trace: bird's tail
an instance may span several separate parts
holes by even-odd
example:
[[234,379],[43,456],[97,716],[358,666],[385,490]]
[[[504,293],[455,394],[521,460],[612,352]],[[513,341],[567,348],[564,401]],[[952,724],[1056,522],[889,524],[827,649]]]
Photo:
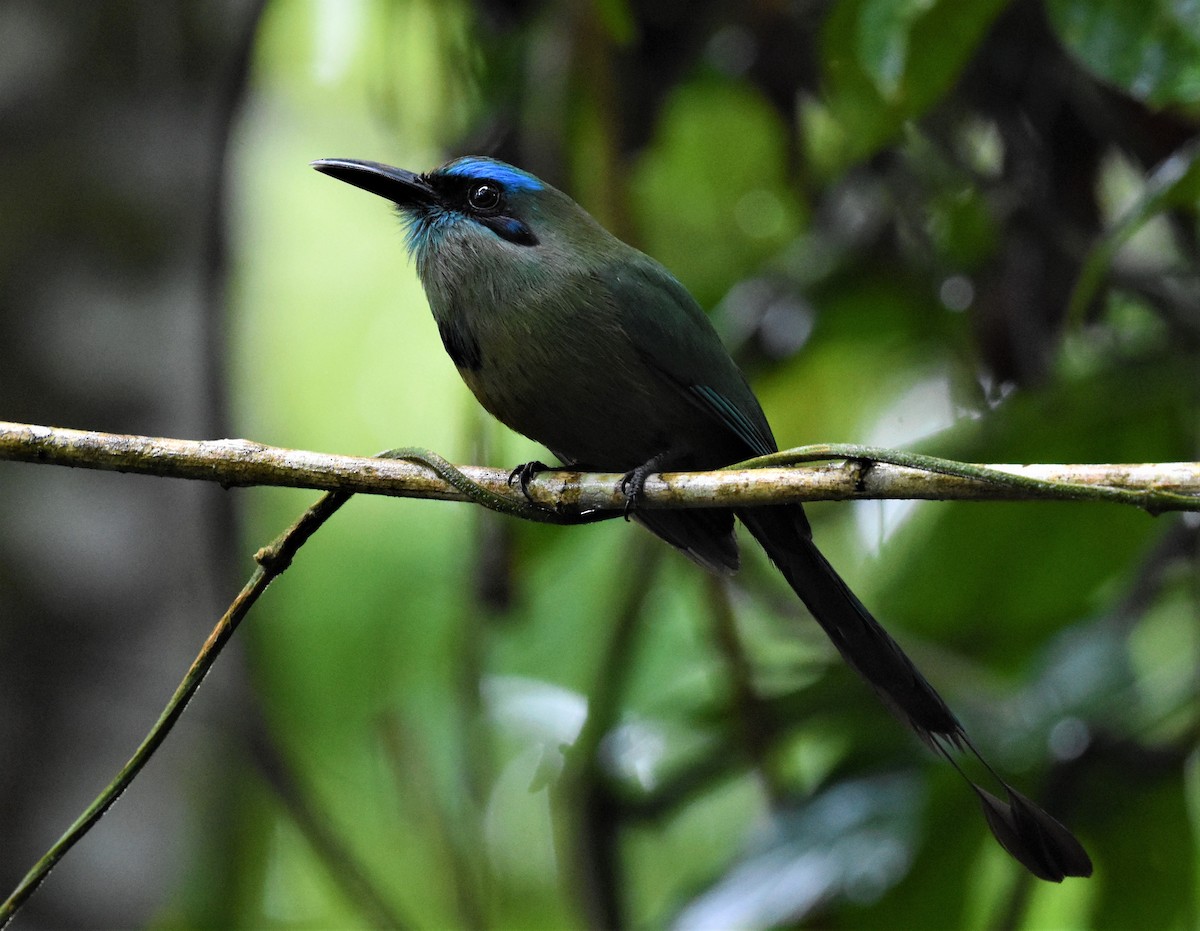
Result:
[[[850,666],[866,680],[896,714],[964,776],[978,797],[992,832],[1003,847],[1037,877],[1058,882],[1066,876],[1089,876],[1093,866],[1082,846],[1066,828],[999,777],[974,748],[956,717],[930,683],[843,581],[813,543],[807,519],[799,505],[745,509],[737,513]],[[1007,795],[1007,802],[978,786],[960,767],[952,751],[968,749],[995,777]]]

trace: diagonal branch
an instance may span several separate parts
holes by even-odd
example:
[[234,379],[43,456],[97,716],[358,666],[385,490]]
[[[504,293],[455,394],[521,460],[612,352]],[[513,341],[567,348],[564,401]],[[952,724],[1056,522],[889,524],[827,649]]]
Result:
[[[510,486],[508,471],[474,466],[455,467],[426,451],[406,450],[393,459],[342,456],[272,447],[240,439],[198,441],[101,433],[0,421],[0,459],[219,482],[224,486],[272,485],[357,493],[476,502],[533,519],[543,509],[566,515],[622,509],[627,505],[616,474],[555,470],[542,473],[528,483],[530,499],[543,508],[532,509]],[[898,498],[949,500],[1111,500],[1154,511],[1200,509],[1200,463],[972,465],[891,450],[841,445],[822,445],[789,450],[763,459],[764,466],[651,476],[638,506],[652,508],[759,505],[795,501]],[[842,460],[798,469],[795,464],[815,460]]]
[[297,551],[351,496],[346,494],[330,493],[323,496],[303,513],[291,526],[255,555],[256,569],[214,628],[153,727],[118,774],[27,873],[9,897],[0,903],[0,930],[6,926],[69,850],[84,837],[130,785],[174,727],[222,650],[250,609],[275,578],[286,571]]

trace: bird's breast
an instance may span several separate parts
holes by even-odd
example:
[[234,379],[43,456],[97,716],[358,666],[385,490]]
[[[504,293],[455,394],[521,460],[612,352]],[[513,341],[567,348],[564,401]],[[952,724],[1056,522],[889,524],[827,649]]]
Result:
[[485,301],[449,308],[453,312],[436,314],[442,339],[462,378],[486,410],[511,428],[539,442],[567,460],[600,469],[628,471],[662,452],[697,419],[694,408],[650,371],[614,318],[593,296],[536,299],[509,301],[488,311]]

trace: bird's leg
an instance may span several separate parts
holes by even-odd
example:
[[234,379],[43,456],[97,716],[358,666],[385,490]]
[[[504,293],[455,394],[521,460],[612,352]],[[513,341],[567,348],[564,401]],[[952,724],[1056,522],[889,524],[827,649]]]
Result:
[[536,504],[529,492],[529,482],[541,472],[551,470],[549,466],[539,460],[532,460],[519,464],[509,474],[507,482],[510,487],[516,481],[520,490],[526,499],[532,504]]
[[554,517],[551,522],[566,525],[579,525],[593,523],[613,518],[618,512],[611,510],[588,509],[575,513],[564,513],[560,503],[553,508],[547,508],[532,498],[528,485],[540,473],[560,468],[578,471],[592,471],[588,466],[573,462],[566,463],[560,467],[549,466],[537,459],[517,465],[509,474],[507,481],[510,488],[515,482],[530,506]]
[[619,484],[619,489],[626,497],[626,504],[623,511],[626,521],[630,519],[630,512],[638,507],[644,488],[645,483],[649,475],[661,471],[662,466],[674,460],[678,454],[676,449],[668,449],[653,456],[648,460],[635,468],[624,474]]

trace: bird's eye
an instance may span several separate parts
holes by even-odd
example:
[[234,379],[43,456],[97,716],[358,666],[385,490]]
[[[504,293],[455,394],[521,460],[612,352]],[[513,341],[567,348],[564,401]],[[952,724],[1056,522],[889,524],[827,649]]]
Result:
[[468,202],[471,207],[480,211],[486,211],[494,209],[499,205],[501,198],[500,188],[493,182],[483,182],[473,186],[468,193]]

